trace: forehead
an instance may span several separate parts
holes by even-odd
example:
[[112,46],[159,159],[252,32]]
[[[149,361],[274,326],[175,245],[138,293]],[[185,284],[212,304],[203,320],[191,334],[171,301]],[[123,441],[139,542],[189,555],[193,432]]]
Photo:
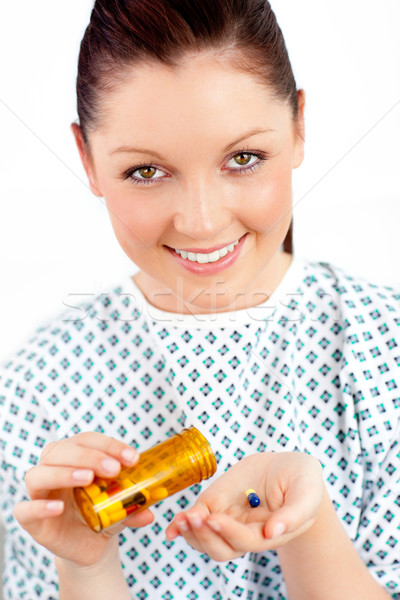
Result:
[[206,131],[226,132],[229,136],[239,128],[255,128],[264,125],[280,129],[289,127],[291,123],[291,113],[288,105],[276,99],[271,88],[254,76],[232,66],[225,60],[219,60],[215,57],[201,55],[188,57],[175,67],[170,67],[159,62],[147,62],[130,68],[112,91],[102,98],[102,117],[98,128],[94,133],[104,138],[117,138],[121,144],[128,143],[133,132],[135,136],[151,135],[161,139],[179,135],[186,131],[189,136],[205,135]]

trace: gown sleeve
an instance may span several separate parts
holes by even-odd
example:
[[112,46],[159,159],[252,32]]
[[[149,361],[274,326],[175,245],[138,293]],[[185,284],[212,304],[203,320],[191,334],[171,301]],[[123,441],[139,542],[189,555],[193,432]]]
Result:
[[37,386],[41,385],[40,381],[32,376],[30,361],[39,362],[43,359],[27,344],[26,348],[0,367],[0,499],[5,531],[3,581],[3,594],[5,600],[34,599],[49,600],[58,598],[57,575],[52,554],[34,540],[19,524],[13,516],[13,511],[15,504],[28,498],[24,483],[25,472],[38,463],[43,447],[52,441],[59,439],[58,426],[43,404],[39,402]]
[[400,600],[400,294],[393,289],[370,285],[350,300],[344,295],[343,300],[347,307],[345,359],[345,366],[342,373],[342,388],[344,392],[344,401],[355,403],[355,425],[352,433],[360,438],[361,456],[356,458],[363,463],[364,476],[360,518],[354,543],[359,553],[372,575],[394,600]]

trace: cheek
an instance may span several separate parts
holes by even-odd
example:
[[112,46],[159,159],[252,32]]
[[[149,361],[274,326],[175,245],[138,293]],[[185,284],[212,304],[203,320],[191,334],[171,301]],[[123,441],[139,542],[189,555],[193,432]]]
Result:
[[287,230],[291,218],[292,200],[292,189],[291,168],[285,164],[275,166],[274,171],[269,173],[253,186],[251,190],[247,189],[244,193],[247,218],[246,225],[256,231],[267,232],[273,227],[277,233],[283,230]]
[[125,194],[122,196],[114,195],[105,196],[108,211],[114,232],[123,250],[131,257],[139,256],[151,248],[159,243],[161,235],[165,229],[166,224],[159,211],[154,212],[150,207],[151,202],[144,199],[131,199]]

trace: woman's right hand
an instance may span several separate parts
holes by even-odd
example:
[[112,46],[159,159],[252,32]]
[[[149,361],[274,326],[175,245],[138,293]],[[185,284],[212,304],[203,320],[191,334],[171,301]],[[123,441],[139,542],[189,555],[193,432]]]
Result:
[[123,467],[133,466],[138,461],[139,455],[134,449],[124,443],[96,432],[86,432],[49,444],[44,448],[38,465],[26,472],[25,481],[30,500],[21,502],[14,507],[14,515],[22,527],[40,544],[57,556],[79,566],[90,566],[100,562],[111,546],[110,541],[127,526],[134,527],[141,527],[152,522],[155,517],[149,509],[131,515],[123,521],[100,533],[93,532],[83,521],[74,501],[72,488],[90,484],[96,476],[107,478],[115,477]]

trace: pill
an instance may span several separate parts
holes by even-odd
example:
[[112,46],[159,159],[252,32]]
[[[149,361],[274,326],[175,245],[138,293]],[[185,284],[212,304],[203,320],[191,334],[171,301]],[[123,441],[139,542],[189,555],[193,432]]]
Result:
[[150,497],[150,492],[146,489],[142,489],[141,492],[144,497],[145,497],[145,501],[148,501]]
[[123,510],[123,504],[121,501],[117,501],[110,504],[103,509],[107,511],[107,513],[112,514],[119,511]]
[[90,500],[94,501],[98,495],[102,492],[99,486],[93,483],[84,488],[87,495],[92,499]]
[[130,479],[126,478],[122,480],[121,479],[120,484],[122,489],[127,489],[133,486],[135,484]]
[[164,487],[159,487],[152,490],[151,491],[151,495],[154,500],[160,501],[164,499],[168,496],[168,490]]
[[82,516],[84,517],[85,521],[93,527],[98,531],[100,530],[100,526],[96,513],[93,512],[92,505],[88,502],[85,501],[80,504],[81,512]]
[[103,478],[100,478],[96,477],[93,483],[94,483],[100,487],[101,491],[104,491],[107,487],[109,485],[110,481]]
[[249,503],[251,507],[257,507],[260,503],[260,499],[256,493],[254,489],[249,489],[246,491],[246,495]]
[[106,492],[102,492],[97,496],[95,500],[95,504],[96,506],[100,504],[102,504],[108,501],[109,499],[109,497],[107,493]]
[[118,482],[114,481],[112,481],[108,487],[106,491],[108,495],[112,495],[120,492],[122,488],[121,487]]
[[110,515],[104,510],[102,510],[98,512],[98,515],[101,521],[103,529],[109,526],[111,523]]
[[126,508],[132,505],[132,504],[141,505],[145,504],[150,495],[148,491],[147,490],[143,490],[136,493],[131,497],[125,500],[124,501],[124,508]]
[[115,512],[111,514],[109,513],[110,520],[112,524],[116,523],[126,518],[127,514],[127,512],[126,511],[122,509],[122,510]]
[[126,514],[126,515],[130,515],[131,513],[135,512],[140,509],[140,506],[137,504],[132,504],[128,506],[127,506],[125,510]]

